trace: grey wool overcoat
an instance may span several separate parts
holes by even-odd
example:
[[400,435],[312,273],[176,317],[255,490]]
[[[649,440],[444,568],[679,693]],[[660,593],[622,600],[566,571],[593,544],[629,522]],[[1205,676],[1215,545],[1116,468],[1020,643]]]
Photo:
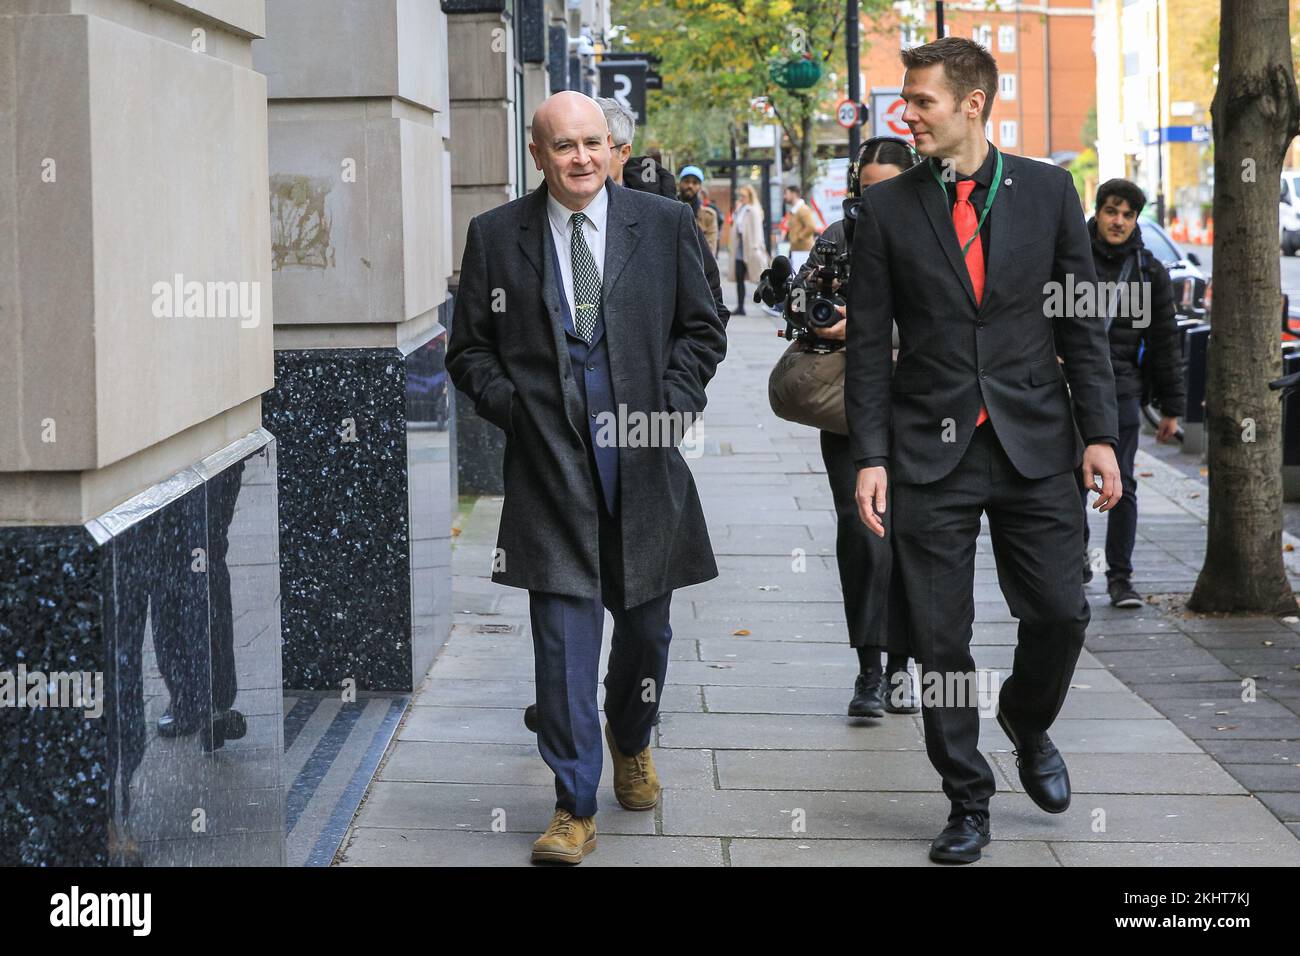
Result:
[[[498,538],[504,566],[494,570],[492,580],[510,586],[588,598],[600,595],[597,509],[603,507],[582,434],[588,427],[588,415],[570,365],[560,291],[552,266],[553,246],[547,215],[545,183],[530,194],[474,217],[470,222],[455,301],[446,363],[452,382],[472,400],[479,415],[506,431],[504,503]],[[628,412],[703,412],[706,403],[705,388],[725,354],[726,340],[704,272],[692,211],[685,203],[615,185],[606,179],[609,196],[602,301],[614,401]],[[632,608],[673,589],[715,578],[718,573],[700,501],[688,466],[676,443],[650,445],[618,446],[624,608]]]

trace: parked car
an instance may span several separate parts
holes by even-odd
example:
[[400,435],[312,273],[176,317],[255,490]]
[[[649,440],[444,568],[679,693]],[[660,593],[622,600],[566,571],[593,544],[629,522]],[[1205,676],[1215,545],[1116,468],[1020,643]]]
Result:
[[1209,278],[1201,268],[1201,261],[1195,252],[1185,251],[1171,238],[1164,228],[1152,220],[1139,219],[1143,242],[1146,247],[1164,266],[1169,274],[1173,291],[1176,311],[1179,318],[1206,320],[1208,313],[1206,295]]
[[[1166,269],[1169,275],[1175,304],[1176,316],[1181,326],[1188,327],[1208,321],[1210,300],[1210,277],[1201,269],[1201,261],[1195,252],[1185,250],[1154,220],[1138,219],[1144,245]],[[1153,430],[1158,427],[1161,415],[1159,409],[1153,404],[1151,395],[1145,389],[1141,403],[1142,416]],[[1174,435],[1174,441],[1182,442],[1183,437],[1181,423]]]
[[1279,210],[1279,238],[1282,255],[1293,256],[1300,250],[1300,170],[1283,170],[1281,176]]

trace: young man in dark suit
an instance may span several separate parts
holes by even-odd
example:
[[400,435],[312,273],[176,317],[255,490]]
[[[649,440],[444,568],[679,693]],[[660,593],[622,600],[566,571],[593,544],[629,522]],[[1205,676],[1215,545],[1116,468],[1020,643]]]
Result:
[[[1046,812],[1064,812],[1071,796],[1066,765],[1047,734],[1065,698],[1090,616],[1078,568],[1084,530],[1077,485],[1103,480],[1095,507],[1106,512],[1120,499],[1115,389],[1102,317],[1077,306],[1072,293],[1097,280],[1079,200],[1069,174],[1059,167],[997,152],[984,135],[997,85],[997,66],[986,49],[964,38],[948,37],[903,52],[905,120],[926,162],[865,192],[855,233],[848,314],[846,402],[858,473],[857,498],[862,519],[880,536],[889,522],[911,622],[915,656],[923,669],[922,710],[927,749],[952,806],[947,826],[931,845],[933,861],[973,862],[989,840],[989,800],[995,789],[993,773],[978,748],[979,711],[971,690],[974,560],[982,513],[988,516],[1000,587],[1019,626],[1014,668],[1001,687],[997,718],[1015,748],[1021,781],[1030,798]],[[891,323],[897,321],[900,349],[891,382]],[[885,515],[887,481],[893,498],[891,514]],[[1074,424],[1067,381],[1083,435]]]
[[664,688],[670,639],[669,608],[672,590],[718,576],[698,493],[678,445],[686,419],[704,411],[706,385],[725,355],[725,334],[706,280],[692,209],[676,200],[617,187],[607,176],[612,141],[604,116],[594,99],[565,90],[547,98],[534,115],[531,152],[546,181],[531,194],[473,218],[469,226],[446,361],[450,376],[484,418],[506,431],[505,492],[493,581],[528,589],[534,650],[539,752],[555,774],[556,810],[548,828],[534,844],[532,860],[577,863],[595,848],[596,789],[601,775],[602,743],[597,697],[604,611],[611,610],[615,625],[607,669],[604,736],[613,762],[615,796],[626,809],[653,811],[661,791],[648,744]]

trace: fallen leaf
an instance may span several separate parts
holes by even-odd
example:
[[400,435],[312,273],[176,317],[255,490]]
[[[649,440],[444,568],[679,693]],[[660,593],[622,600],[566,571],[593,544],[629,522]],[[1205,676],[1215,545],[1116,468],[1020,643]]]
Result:
[[733,636],[749,636],[751,632],[746,629],[740,629],[733,631]]

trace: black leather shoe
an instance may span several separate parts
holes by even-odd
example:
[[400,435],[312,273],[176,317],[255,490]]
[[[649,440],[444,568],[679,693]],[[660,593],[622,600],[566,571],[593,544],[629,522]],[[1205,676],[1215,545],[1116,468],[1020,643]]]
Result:
[[213,719],[210,729],[205,728],[202,737],[202,747],[205,752],[212,752],[223,747],[227,741],[239,739],[245,736],[247,732],[246,718],[238,711],[232,709],[218,712]]
[[855,681],[854,695],[848,706],[848,717],[884,717],[882,697],[883,674],[880,670],[874,669],[864,673],[860,673]]
[[917,714],[920,709],[910,671],[905,667],[901,669],[888,671],[885,678],[884,692],[884,709],[891,714]]
[[244,715],[237,710],[231,709],[222,712],[220,718],[223,729],[223,735],[226,740],[234,740],[243,738],[247,732],[247,724]]
[[949,822],[945,828],[932,842],[929,854],[931,860],[935,862],[952,863],[969,863],[977,861],[981,856],[981,849],[990,842],[990,828],[988,819],[978,814],[968,814]]
[[1020,734],[1015,731],[999,709],[996,719],[1012,744],[1021,783],[1028,795],[1039,808],[1050,813],[1062,813],[1068,808],[1071,798],[1071,790],[1067,767],[1060,753],[1045,732]]
[[524,714],[524,722],[527,729],[534,733],[538,733],[537,708],[534,702],[526,708]]
[[1082,579],[1083,583],[1090,583],[1093,579],[1094,573],[1092,568],[1090,555],[1085,550],[1082,572]]

